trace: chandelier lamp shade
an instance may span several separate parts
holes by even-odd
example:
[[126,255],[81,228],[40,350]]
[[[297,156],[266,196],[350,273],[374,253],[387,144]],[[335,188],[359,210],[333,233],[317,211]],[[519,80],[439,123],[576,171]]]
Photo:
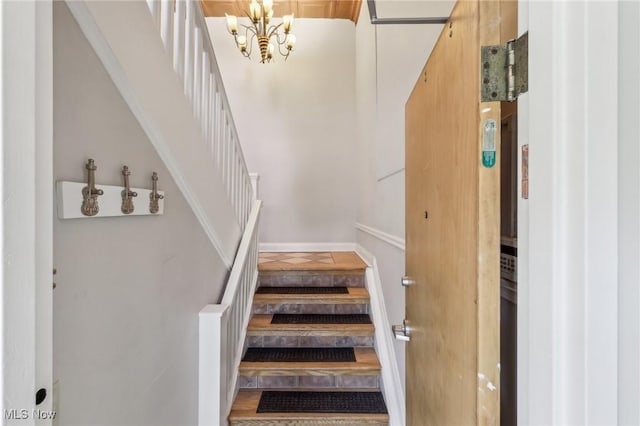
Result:
[[238,17],[226,14],[228,32],[234,37],[236,45],[244,57],[250,58],[254,44],[256,38],[262,63],[267,63],[272,60],[277,46],[278,53],[286,59],[294,49],[296,42],[296,37],[291,31],[294,18],[293,14],[283,16],[281,24],[272,24],[273,12],[273,0],[251,0],[247,16],[250,21],[251,25],[243,25],[238,23]]

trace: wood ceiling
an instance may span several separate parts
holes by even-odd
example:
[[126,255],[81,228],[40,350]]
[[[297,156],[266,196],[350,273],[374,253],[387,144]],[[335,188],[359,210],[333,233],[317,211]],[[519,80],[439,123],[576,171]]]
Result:
[[[361,0],[274,0],[274,16],[279,17],[284,15],[293,13],[296,18],[316,18],[339,19],[348,19],[356,23],[360,12]],[[201,0],[203,9],[205,16],[214,17],[223,17],[227,13],[239,16],[245,16],[249,8],[249,0]]]

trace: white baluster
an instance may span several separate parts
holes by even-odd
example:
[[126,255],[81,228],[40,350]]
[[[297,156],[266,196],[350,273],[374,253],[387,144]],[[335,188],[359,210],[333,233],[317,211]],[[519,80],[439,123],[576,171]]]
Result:
[[185,37],[185,55],[184,60],[185,64],[184,71],[184,89],[188,99],[193,100],[193,71],[194,31],[194,8],[195,6],[193,0],[187,0],[186,3]]
[[215,154],[216,162],[218,167],[220,169],[222,161],[221,162],[222,151],[221,147],[222,143],[222,138],[223,118],[221,98],[219,91],[220,90],[216,80],[215,108],[216,119],[215,120]]
[[201,115],[202,79],[202,36],[200,28],[196,26],[194,30],[194,48],[193,55],[194,59],[193,90],[193,107],[194,113],[197,119],[201,119]]
[[184,83],[184,66],[185,44],[185,33],[186,29],[185,20],[185,0],[176,0],[175,6],[176,8],[174,16],[174,24],[173,61],[174,69]]
[[206,51],[202,51],[202,60],[203,64],[202,71],[202,114],[203,118],[202,123],[202,130],[205,140],[207,140],[208,132],[208,124],[210,119],[209,102],[210,88],[209,90],[210,74],[210,66],[209,57]]
[[165,49],[169,55],[172,61],[173,49],[173,25],[174,15],[173,10],[174,4],[173,0],[161,0],[161,35]]
[[160,0],[147,0],[148,5],[151,13],[151,15],[158,29],[160,28]]
[[207,139],[209,143],[209,148],[212,160],[215,161],[215,118],[216,114],[215,109],[215,79],[212,73],[209,73],[209,97],[208,95],[209,102],[209,118],[207,130]]

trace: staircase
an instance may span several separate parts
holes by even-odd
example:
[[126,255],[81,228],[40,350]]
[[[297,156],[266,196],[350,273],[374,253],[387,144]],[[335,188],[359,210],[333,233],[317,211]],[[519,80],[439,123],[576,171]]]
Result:
[[253,315],[248,325],[245,354],[239,367],[240,389],[229,415],[229,425],[388,425],[389,419],[380,389],[380,364],[374,348],[374,328],[369,315],[369,296],[364,284],[365,263],[353,252],[275,253],[261,252],[259,258],[259,286],[253,300]]

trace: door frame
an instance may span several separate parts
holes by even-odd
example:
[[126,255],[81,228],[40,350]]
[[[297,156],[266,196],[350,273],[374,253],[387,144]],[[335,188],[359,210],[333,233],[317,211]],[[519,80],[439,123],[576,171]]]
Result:
[[[640,418],[637,402],[640,393],[637,386],[623,392],[626,375],[633,374],[638,381],[638,333],[630,347],[631,369],[622,364],[626,342],[617,336],[629,322],[617,305],[625,300],[619,279],[619,245],[622,241],[618,224],[620,200],[617,194],[625,179],[620,179],[618,159],[619,94],[634,88],[619,86],[619,75],[626,69],[620,66],[619,52],[627,52],[624,43],[629,39],[637,59],[637,39],[623,37],[615,30],[623,16],[618,2],[519,2],[519,34],[529,30],[529,91],[518,100],[518,145],[529,144],[529,200],[523,200],[519,191],[518,219],[518,422],[524,424],[617,424],[624,410],[635,410],[635,424]],[[638,245],[638,234],[630,237]],[[635,307],[640,302],[635,291]],[[637,182],[634,197],[638,200]],[[639,7],[635,19],[640,20]]]
[[0,308],[0,321],[2,332],[2,349],[0,356],[3,367],[0,391],[0,407],[4,425],[6,421],[5,410],[27,410],[27,419],[17,421],[21,424],[51,424],[50,420],[34,419],[36,389],[46,388],[48,397],[36,408],[45,412],[52,409],[52,290],[53,164],[53,51],[52,4],[50,0],[23,2],[0,2],[0,32],[2,36],[2,101],[2,185],[0,189],[3,201],[1,228],[2,236],[2,302]]

